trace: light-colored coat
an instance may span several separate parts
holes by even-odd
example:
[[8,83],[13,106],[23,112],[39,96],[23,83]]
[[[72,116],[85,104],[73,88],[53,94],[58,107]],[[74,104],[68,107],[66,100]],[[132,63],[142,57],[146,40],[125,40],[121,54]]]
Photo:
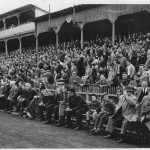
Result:
[[136,107],[135,106],[137,102],[137,98],[133,95],[129,96],[127,100],[127,98],[124,97],[126,96],[121,95],[123,96],[120,96],[117,108],[116,109],[116,113],[114,115],[116,114],[118,110],[122,107],[122,114],[125,119],[129,121],[131,121],[134,114],[136,110]]
[[129,71],[130,77],[133,77],[135,73],[135,68],[131,63],[129,68],[128,66],[127,69],[127,74]]

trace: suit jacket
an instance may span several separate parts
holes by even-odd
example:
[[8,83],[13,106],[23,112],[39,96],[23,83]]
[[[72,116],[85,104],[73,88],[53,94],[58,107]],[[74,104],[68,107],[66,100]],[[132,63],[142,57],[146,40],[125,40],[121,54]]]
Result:
[[[138,94],[136,96],[138,100],[140,96],[143,89],[144,88],[141,87],[137,88],[136,92]],[[150,92],[150,88],[148,86],[147,88],[148,94]]]

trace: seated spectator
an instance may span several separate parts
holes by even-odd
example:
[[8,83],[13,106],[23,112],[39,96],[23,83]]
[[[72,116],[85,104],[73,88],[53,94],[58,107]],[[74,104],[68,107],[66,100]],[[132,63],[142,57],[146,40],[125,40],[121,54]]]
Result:
[[61,101],[59,103],[59,120],[58,123],[54,126],[57,127],[64,126],[65,120],[65,110],[68,104],[67,91],[68,93],[68,86],[63,86],[62,89],[62,96],[63,94]]
[[[54,94],[53,98],[48,101],[45,105],[46,113],[46,119],[47,119],[45,123],[43,124],[52,124],[52,123],[56,124],[58,120],[59,106],[59,104],[62,99],[61,88],[58,87],[56,90],[56,92]],[[52,117],[52,113],[54,113],[54,122],[52,122],[51,117]]]
[[139,75],[137,74],[135,74],[133,79],[132,77],[131,80],[129,84],[130,85],[134,87],[138,87],[139,86],[140,78],[139,80]]
[[109,117],[113,115],[115,110],[115,105],[112,101],[112,100],[109,99],[107,95],[105,95],[103,100],[102,103],[101,111],[99,112],[98,117],[97,116],[94,126],[95,127],[91,130],[90,131],[95,133],[92,134],[96,135],[100,133],[102,126],[104,123],[108,118]]
[[109,85],[115,84],[114,83],[114,79],[116,75],[116,73],[114,71],[113,66],[110,66],[109,70],[108,77],[107,81]]
[[132,118],[132,117],[134,114],[136,108],[135,106],[137,102],[137,98],[134,95],[134,88],[130,86],[127,86],[124,91],[123,94],[119,99],[119,103],[118,103],[119,105],[116,110],[116,113],[110,118],[109,119],[106,130],[108,133],[108,135],[104,137],[107,138],[108,138],[112,137],[113,131],[114,123],[122,123],[121,132],[121,137],[119,141],[118,139],[118,143],[120,143],[124,141],[124,135],[127,129],[128,125]]
[[133,77],[135,73],[135,67],[131,64],[130,60],[127,60],[127,74],[129,79],[133,78]]
[[101,105],[97,98],[96,99],[96,95],[93,94],[91,97],[91,100],[89,106],[89,111],[87,111],[86,116],[86,123],[87,121],[86,126],[87,128],[90,124],[90,115],[94,116],[93,117],[93,121],[95,124],[95,121],[99,112],[101,109]]
[[69,80],[69,78],[65,70],[62,70],[61,73],[62,74],[60,79],[56,80],[59,82],[65,82],[67,84]]
[[125,71],[122,75],[121,86],[124,87],[129,85],[130,81],[127,77],[127,73]]
[[6,106],[6,111],[9,113],[11,113],[13,109],[13,105],[16,104],[17,104],[17,97],[19,96],[19,92],[21,91],[23,85],[23,81],[19,80],[17,82],[16,80],[15,86],[14,84],[10,90],[9,96],[7,97]]
[[82,114],[87,112],[89,109],[87,104],[83,98],[79,95],[78,96],[75,92],[75,89],[71,88],[68,91],[68,101],[69,105],[67,109],[66,107],[67,124],[65,127],[66,128],[72,127],[72,124],[71,117],[75,115],[77,119],[77,126],[74,130],[76,131],[81,129],[82,127],[81,128],[82,120]]
[[31,101],[28,105],[26,109],[27,117],[30,117],[28,118],[33,119],[37,117],[40,118],[44,118],[42,112],[41,114],[41,110],[39,113],[39,105],[42,105],[43,103],[43,97],[42,90],[46,89],[45,88],[45,86],[41,84],[40,87],[40,89],[38,95],[35,95]]
[[107,85],[107,81],[104,75],[103,74],[100,76],[100,80],[97,82],[96,83],[96,84],[103,85]]
[[77,76],[76,72],[73,72],[71,78],[70,76],[69,83],[70,85],[74,85],[80,83],[81,82],[81,78],[78,76]]
[[31,84],[29,83],[25,83],[25,94],[22,96],[18,97],[18,100],[17,109],[20,110],[20,116],[22,116],[24,110],[29,104],[34,97],[36,94],[37,96],[37,93],[35,89],[31,88]]
[[[13,83],[12,85],[8,79],[7,79],[4,81],[5,80],[1,81],[1,89],[0,102],[0,109],[4,110],[4,109],[6,105],[6,101],[9,94],[10,90],[13,85]],[[5,78],[4,76],[3,78]]]
[[71,65],[71,74],[74,72],[76,72],[77,75],[78,73],[77,65],[76,67],[75,64],[72,60]]

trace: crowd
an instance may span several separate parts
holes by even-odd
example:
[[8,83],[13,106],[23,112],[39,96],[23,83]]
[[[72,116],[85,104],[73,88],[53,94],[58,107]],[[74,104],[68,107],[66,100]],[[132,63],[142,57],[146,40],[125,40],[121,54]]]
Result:
[[[82,114],[86,114],[86,127],[90,126],[91,114],[94,125],[93,129],[89,130],[95,135],[100,134],[103,123],[107,124],[106,130],[108,134],[105,138],[110,138],[113,134],[113,126],[118,123],[122,123],[121,132],[121,136],[118,142],[123,142],[125,133],[130,125],[131,130],[136,130],[139,134],[143,134],[148,140],[149,134],[149,123],[150,117],[149,108],[150,96],[149,92],[150,78],[150,33],[143,34],[141,33],[136,33],[125,37],[117,36],[115,41],[116,45],[112,47],[112,43],[109,37],[101,38],[89,41],[85,41],[84,45],[84,49],[80,49],[80,42],[77,40],[60,44],[58,48],[53,45],[43,46],[39,47],[38,52],[33,48],[24,49],[21,54],[16,50],[7,56],[3,55],[0,56],[0,75],[1,81],[0,108],[5,112],[10,113],[13,111],[18,112],[20,117],[25,114],[30,119],[46,120],[45,124],[53,124],[57,127],[60,126],[64,126],[67,128],[72,126],[72,116],[76,116],[77,122],[77,127],[73,130],[78,130],[82,129]],[[74,88],[76,86],[74,85],[87,86],[92,85],[103,85],[117,87],[117,102],[115,102],[108,97],[110,96],[106,94],[101,102],[94,93],[91,97],[91,102],[89,105],[81,95],[77,94]],[[51,85],[57,84],[55,92],[48,90]],[[54,113],[54,120],[52,120],[52,116]],[[65,125],[65,115],[67,119]],[[14,111],[14,105],[16,106]]]

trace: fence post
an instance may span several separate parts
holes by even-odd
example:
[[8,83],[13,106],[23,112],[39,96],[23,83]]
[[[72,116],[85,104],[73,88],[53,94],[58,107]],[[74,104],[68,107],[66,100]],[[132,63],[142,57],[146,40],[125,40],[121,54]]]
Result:
[[87,91],[86,94],[86,102],[89,102],[89,95]]

